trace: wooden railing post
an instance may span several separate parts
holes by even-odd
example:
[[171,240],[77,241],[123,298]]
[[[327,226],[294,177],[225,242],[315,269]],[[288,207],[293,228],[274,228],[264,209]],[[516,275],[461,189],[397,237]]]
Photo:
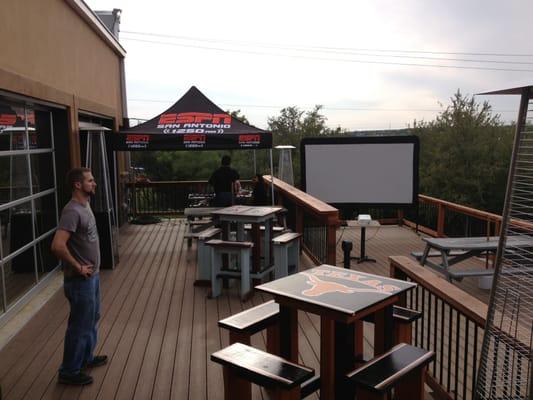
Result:
[[327,226],[327,240],[326,238],[327,244],[327,264],[336,265],[336,237],[337,225],[336,221],[332,221],[328,219]]
[[296,232],[304,234],[303,233],[303,229],[304,225],[303,222],[303,218],[304,214],[302,209],[300,206],[296,205],[295,209],[296,213],[295,217],[296,219],[295,224]]
[[397,215],[397,222],[399,226],[403,226],[404,212],[404,210],[398,210]]
[[445,205],[439,203],[438,207],[437,228],[437,235],[438,237],[442,237],[444,236],[444,232],[445,216],[446,209]]

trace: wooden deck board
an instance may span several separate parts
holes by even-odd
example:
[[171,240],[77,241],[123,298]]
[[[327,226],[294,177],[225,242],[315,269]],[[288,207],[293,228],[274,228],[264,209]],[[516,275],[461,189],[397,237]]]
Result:
[[[5,399],[77,399],[82,400],[105,399],[188,399],[223,400],[222,370],[219,365],[209,362],[210,354],[228,344],[228,332],[217,327],[217,320],[271,299],[267,294],[257,293],[251,300],[244,303],[239,300],[239,284],[234,284],[216,299],[207,298],[208,288],[192,286],[196,276],[196,246],[189,249],[183,241],[185,226],[182,220],[169,220],[156,225],[140,226],[131,225],[121,231],[120,264],[115,270],[101,272],[102,306],[97,353],[109,355],[111,361],[105,366],[92,370],[93,384],[83,388],[69,387],[57,384],[57,369],[61,363],[63,340],[68,314],[68,304],[60,290],[27,325],[0,352],[0,379]],[[367,255],[379,259],[377,263],[352,263],[352,268],[385,275],[389,273],[388,255],[409,255],[410,251],[422,250],[424,245],[419,236],[406,228],[394,227],[381,227],[376,236],[368,229]],[[299,312],[299,361],[319,371],[320,320],[316,315]],[[354,244],[353,256],[359,252],[359,229],[348,228],[342,234],[342,240],[351,240]],[[365,324],[365,354],[368,358],[372,352],[372,324]],[[266,337],[264,332],[252,337],[252,345],[265,349]],[[254,400],[266,400],[267,396],[260,388],[253,386]],[[302,254],[301,269],[312,266],[310,259]],[[342,253],[339,242],[337,254],[338,264],[342,266]],[[475,282],[465,286],[478,291]],[[308,398],[318,400],[318,393]]]

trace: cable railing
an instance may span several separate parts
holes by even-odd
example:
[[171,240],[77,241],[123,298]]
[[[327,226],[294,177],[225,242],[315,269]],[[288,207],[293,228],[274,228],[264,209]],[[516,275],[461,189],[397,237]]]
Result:
[[403,218],[403,223],[411,227],[417,227],[422,232],[434,237],[494,236],[499,234],[501,222],[501,216],[496,214],[454,203],[425,195],[419,195],[418,218],[413,210],[406,214]]
[[412,344],[436,352],[435,361],[429,365],[425,382],[437,393],[437,398],[458,399],[471,399],[475,386],[487,312],[487,305],[423,267],[413,260],[403,256],[391,256],[390,261],[390,276],[396,278],[415,282],[419,285],[402,299],[403,306],[422,312],[423,317],[413,325]]

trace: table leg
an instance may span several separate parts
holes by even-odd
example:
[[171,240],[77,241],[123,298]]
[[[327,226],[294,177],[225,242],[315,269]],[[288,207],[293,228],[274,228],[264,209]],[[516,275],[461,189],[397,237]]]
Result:
[[296,363],[298,362],[298,311],[293,308],[281,305],[280,306],[279,322],[280,350],[280,355],[289,360]]
[[359,346],[355,343],[359,339],[355,337],[356,333],[356,324],[347,324],[340,322],[335,322],[335,398],[344,400],[353,400],[355,393],[351,385],[345,385],[345,375],[352,370],[355,366],[356,353]]
[[272,264],[270,254],[271,256],[271,250],[272,228],[272,224],[270,220],[265,220],[267,221],[264,221],[265,230],[264,235],[264,252],[263,250],[264,256],[264,260],[265,266],[273,265]]
[[361,226],[361,230],[360,249],[360,256],[358,257],[352,257],[357,260],[357,263],[368,262],[376,262],[376,260],[367,256],[366,257],[366,252],[365,248],[366,244],[366,228],[365,226]]
[[260,225],[256,223],[252,223],[252,241],[254,245],[252,252],[253,267],[252,265],[253,272],[258,272],[261,268],[261,238]]
[[427,243],[423,252],[422,256],[420,260],[420,264],[423,266],[426,263],[428,255],[429,255],[430,247],[429,243]]
[[244,241],[244,224],[240,222],[238,222],[237,225],[237,241]]
[[336,375],[335,364],[335,320],[322,316],[321,315],[320,354],[320,396],[321,400],[335,400],[335,379]]
[[374,317],[374,355],[376,356],[384,353],[394,346],[394,342],[393,309],[393,305],[390,305],[380,310],[375,312]]

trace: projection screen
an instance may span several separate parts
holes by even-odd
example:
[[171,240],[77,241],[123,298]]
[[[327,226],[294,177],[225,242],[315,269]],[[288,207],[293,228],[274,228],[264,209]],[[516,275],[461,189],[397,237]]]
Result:
[[365,206],[407,206],[416,204],[418,193],[418,160],[419,144],[417,136],[378,136],[372,137],[308,138],[301,141],[301,171],[302,185],[305,191],[315,197],[333,205]]

